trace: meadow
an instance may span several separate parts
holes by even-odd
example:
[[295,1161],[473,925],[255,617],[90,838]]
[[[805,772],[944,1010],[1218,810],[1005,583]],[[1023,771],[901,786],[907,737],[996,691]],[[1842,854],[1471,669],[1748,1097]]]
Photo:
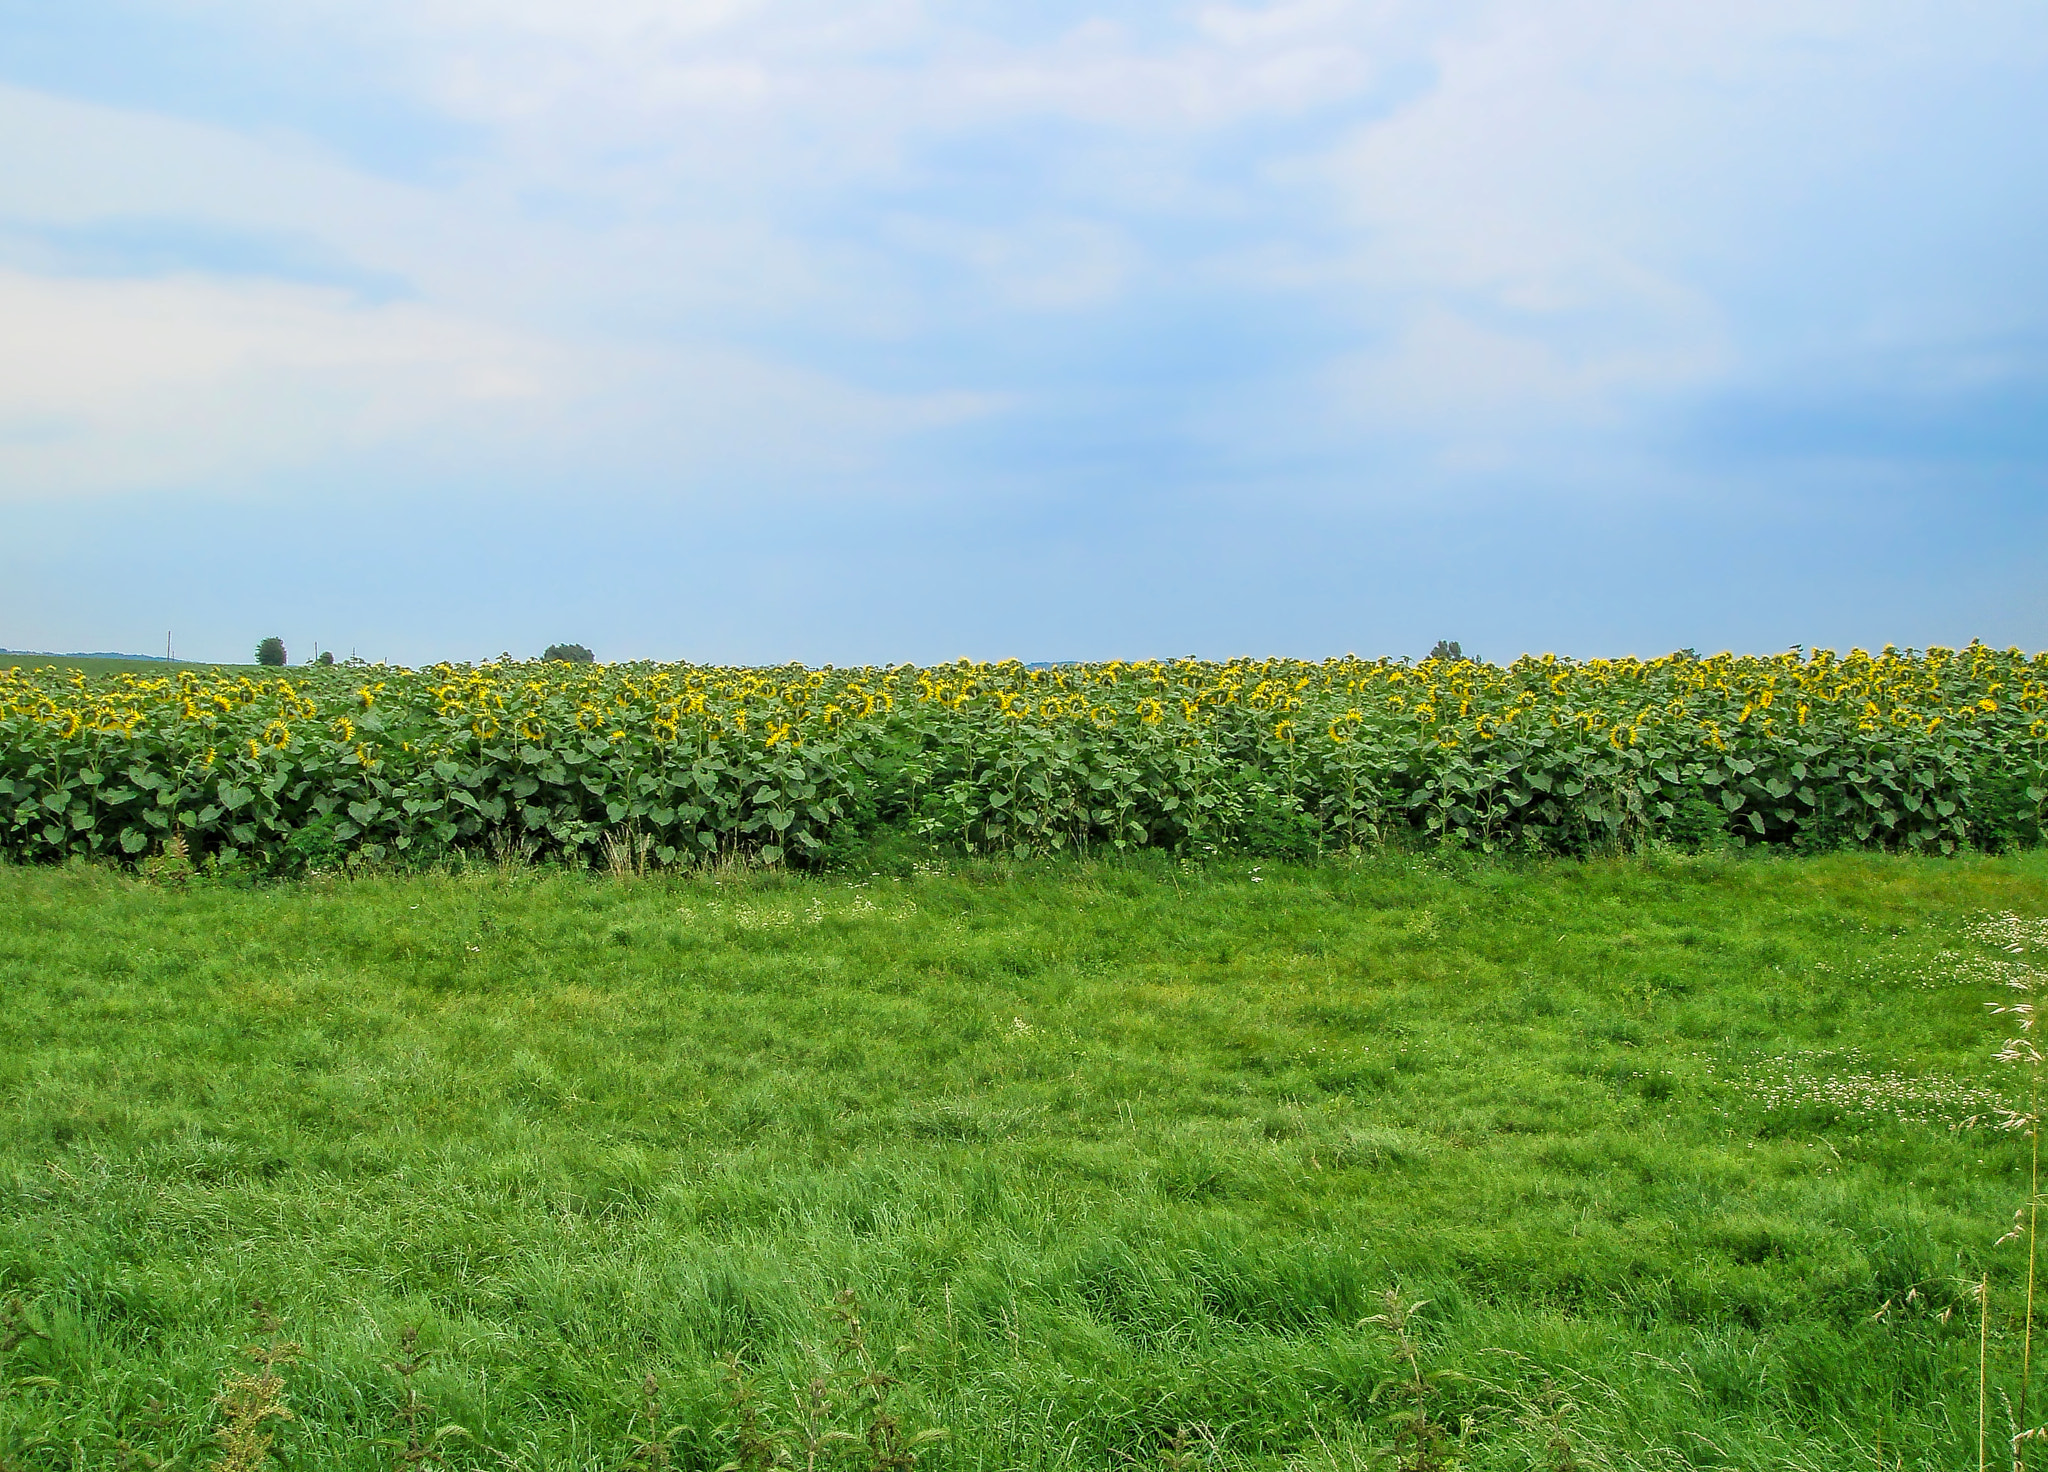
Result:
[[1630,857],[1344,854],[1310,865],[1143,850],[1084,859],[903,861],[812,875],[726,863],[638,875],[458,856],[419,874],[329,868],[287,884],[221,874],[153,883],[107,863],[0,867],[0,1456],[14,1469],[217,1466],[1156,1468],[1976,1467],[1982,1346],[1993,1463],[2020,1385],[2026,1245],[1998,1242],[2027,1196],[2027,1141],[1997,1111],[2027,1105],[2026,1069],[1993,1061],[2048,938],[2048,855],[1680,853],[1654,845]]

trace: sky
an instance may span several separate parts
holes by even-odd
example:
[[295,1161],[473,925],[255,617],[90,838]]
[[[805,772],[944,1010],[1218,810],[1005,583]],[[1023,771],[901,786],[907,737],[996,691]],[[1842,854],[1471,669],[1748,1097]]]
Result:
[[1270,4],[952,0],[0,0],[0,648],[152,651],[245,660],[260,637],[412,664],[586,643],[601,657],[809,663],[1425,652],[1440,637],[1484,658],[1986,642],[2048,648],[2048,36],[2036,0],[1524,0],[1278,0]]

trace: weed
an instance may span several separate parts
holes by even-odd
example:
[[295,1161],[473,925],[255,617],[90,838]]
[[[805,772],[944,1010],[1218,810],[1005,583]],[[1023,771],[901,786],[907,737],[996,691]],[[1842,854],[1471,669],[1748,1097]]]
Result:
[[910,1432],[893,1408],[892,1391],[900,1382],[877,1365],[869,1349],[866,1328],[854,1289],[841,1290],[825,1308],[840,1327],[831,1351],[829,1370],[811,1377],[793,1404],[789,1430],[777,1432],[771,1425],[753,1383],[734,1352],[727,1356],[728,1432],[737,1453],[720,1472],[749,1472],[776,1467],[801,1467],[807,1472],[834,1466],[864,1472],[908,1472],[927,1448],[949,1436],[942,1427]]
[[531,865],[537,852],[537,845],[530,836],[514,835],[510,829],[501,827],[492,831],[488,845],[493,864],[502,879],[509,879]]
[[765,1419],[762,1402],[735,1349],[725,1356],[725,1380],[727,1387],[727,1406],[730,1418],[726,1429],[736,1449],[737,1456],[721,1468],[719,1472],[755,1472],[790,1464],[784,1440],[776,1434]]
[[636,1442],[628,1456],[625,1466],[650,1472],[668,1467],[671,1462],[674,1445],[685,1429],[677,1424],[663,1429],[659,1382],[651,1371],[642,1382],[642,1406],[635,1420],[645,1423],[641,1439]]
[[17,1294],[0,1304],[0,1354],[10,1353],[28,1339],[47,1339],[48,1335],[34,1326],[25,1303]]
[[223,1421],[215,1435],[223,1450],[215,1472],[257,1472],[271,1461],[275,1434],[268,1424],[288,1422],[297,1419],[286,1404],[286,1389],[281,1370],[300,1358],[301,1345],[282,1339],[280,1323],[260,1299],[251,1305],[267,1342],[246,1348],[245,1354],[256,1364],[256,1370],[229,1376],[214,1399]]
[[1397,1374],[1382,1382],[1373,1395],[1401,1403],[1401,1407],[1386,1418],[1394,1433],[1391,1445],[1384,1450],[1400,1472],[1439,1472],[1453,1465],[1450,1429],[1435,1419],[1432,1408],[1440,1383],[1462,1377],[1452,1371],[1423,1371],[1420,1345],[1414,1331],[1416,1316],[1430,1301],[1408,1299],[1398,1287],[1390,1287],[1381,1293],[1382,1311],[1360,1322],[1382,1326],[1391,1340]]
[[[2027,1250],[2021,1353],[2022,1363],[2018,1403],[2012,1414],[2012,1459],[2015,1472],[2024,1472],[2030,1445],[2048,1438],[2048,1429],[2029,1426],[2032,1347],[2036,1297],[2040,1206],[2041,1071],[2045,1057],[2035,1037],[2040,974],[2027,967],[2005,983],[2025,999],[2015,1002],[1985,1004],[1993,1014],[2012,1018],[2017,1029],[1996,1054],[1998,1061],[2018,1064],[2027,1071],[2027,1109],[2002,1108],[1998,1112],[2004,1129],[2024,1135],[2028,1142],[2028,1196],[2014,1214],[2013,1226],[1997,1245],[2023,1240]],[[2042,946],[2044,922],[2028,922],[2010,912],[1980,918],[1970,926],[1970,937],[1999,945],[2019,955]]]
[[599,846],[607,869],[614,879],[620,880],[645,878],[651,866],[651,858],[655,845],[653,837],[639,832],[630,826],[603,833]]
[[395,1412],[401,1436],[379,1440],[378,1445],[395,1450],[397,1463],[402,1469],[443,1462],[445,1445],[454,1440],[471,1438],[465,1428],[451,1423],[436,1428],[422,1435],[423,1424],[431,1424],[433,1409],[417,1388],[416,1377],[425,1365],[428,1352],[420,1347],[418,1327],[409,1325],[401,1332],[399,1357],[386,1368],[400,1378],[401,1398]]
[[[134,1468],[139,1472],[152,1472],[166,1464],[149,1452],[136,1447],[129,1438],[125,1426],[116,1441],[115,1458],[118,1472],[128,1472]],[[171,1418],[164,1402],[153,1395],[145,1400],[142,1413],[138,1418],[144,1428],[158,1438],[171,1427]]]
[[1549,1377],[1544,1376],[1538,1392],[1522,1401],[1516,1418],[1519,1425],[1540,1435],[1545,1460],[1551,1472],[1581,1472],[1580,1443],[1569,1422],[1580,1410],[1578,1403]]
[[173,831],[163,842],[158,853],[143,861],[139,867],[144,878],[155,883],[182,883],[192,878],[197,873],[182,829]]
[[1216,1450],[1214,1436],[1206,1425],[1177,1425],[1163,1439],[1158,1451],[1157,1466],[1165,1472],[1184,1472],[1197,1466],[1205,1452],[1212,1453]]

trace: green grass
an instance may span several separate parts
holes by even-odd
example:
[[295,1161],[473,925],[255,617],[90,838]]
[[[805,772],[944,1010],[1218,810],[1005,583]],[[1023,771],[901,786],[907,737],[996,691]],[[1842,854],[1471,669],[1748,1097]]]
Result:
[[1977,1319],[1963,1279],[1991,1272],[1994,1380],[2016,1386],[2021,1248],[1992,1246],[2023,1197],[2022,1140],[1964,1120],[2019,1085],[1997,1064],[2000,950],[1964,934],[1983,911],[2048,914],[2048,855],[1989,860],[1669,858],[1511,866],[1390,857],[1311,869],[1074,863],[865,878],[726,875],[632,882],[533,871],[158,889],[109,871],[0,869],[0,1300],[18,1295],[30,1329],[0,1360],[0,1452],[17,1468],[116,1467],[120,1440],[178,1467],[211,1465],[223,1382],[247,1368],[259,1298],[304,1353],[283,1375],[295,1421],[269,1423],[290,1466],[393,1467],[403,1330],[416,1325],[428,1358],[415,1378],[452,1467],[617,1468],[627,1464],[644,1377],[656,1377],[674,1465],[716,1468],[734,1456],[720,1356],[739,1352],[773,1416],[832,1358],[834,1293],[852,1288],[905,1426],[950,1430],[920,1466],[1352,1468],[1385,1442],[1393,1342],[1372,1316],[1390,1286],[1418,1298],[1423,1368],[1443,1372],[1434,1409],[1468,1466],[1559,1466],[1554,1409],[1581,1466],[1975,1466]]

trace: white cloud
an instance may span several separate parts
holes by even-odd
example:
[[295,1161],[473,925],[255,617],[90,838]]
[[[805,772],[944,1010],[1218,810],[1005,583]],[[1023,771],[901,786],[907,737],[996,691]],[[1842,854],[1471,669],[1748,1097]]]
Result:
[[525,215],[489,183],[463,182],[441,191],[374,178],[292,137],[261,137],[0,87],[0,236],[139,221],[313,242],[343,267],[388,276],[413,289],[399,300],[363,301],[347,288],[276,279],[244,260],[213,269],[203,257],[123,276],[118,261],[66,272],[61,239],[0,270],[0,496],[13,499],[144,488],[237,483],[342,457],[401,450],[428,472],[514,465],[703,488],[715,474],[841,471],[868,462],[893,436],[987,412],[994,401],[976,392],[877,393],[691,325],[692,316],[740,317],[805,290],[802,251],[743,219],[654,232],[591,230]]
[[[407,183],[379,177],[300,137],[226,129],[0,87],[0,230],[179,219],[314,243],[340,263],[408,286],[413,299],[375,303],[242,269],[92,282],[23,256],[1,282],[8,346],[0,371],[0,467],[13,491],[182,482],[400,442],[487,459],[503,446],[663,475],[674,466],[842,467],[873,462],[920,429],[1031,402],[1039,383],[1001,380],[1000,333],[1050,320],[1143,335],[1116,315],[1135,299],[1173,297],[1186,343],[1213,309],[1223,331],[1269,306],[1315,322],[1321,341],[1242,398],[1270,405],[1276,383],[1324,385],[1312,412],[1220,418],[1250,455],[1285,439],[1427,441],[1448,459],[1511,455],[1516,443],[1622,434],[1643,409],[1727,384],[1797,337],[1825,345],[1856,309],[1874,336],[1940,332],[1985,307],[1956,277],[1946,239],[1884,216],[1878,178],[1918,146],[1923,190],[1969,141],[1932,113],[1985,77],[2038,76],[2045,44],[2022,4],[1564,0],[1540,8],[1482,1],[1330,0],[968,13],[911,0],[319,0],[281,9],[241,0],[181,0],[301,64],[341,45],[408,103],[470,124],[469,142]],[[1825,261],[1847,243],[1815,198],[1871,218],[1852,265]],[[1131,349],[1116,360],[1169,383],[1184,364]],[[1766,318],[1755,305],[1764,289],[1797,299]],[[889,354],[891,390],[867,364]]]
[[503,331],[407,303],[365,308],[334,290],[179,278],[136,281],[40,278],[0,271],[0,322],[5,322],[5,353],[0,355],[0,483],[15,496],[192,484],[297,466],[324,454],[355,450],[428,428],[511,431],[560,393],[560,367],[543,347]]
[[[1952,13],[1932,6],[1861,7],[1834,3],[1634,4],[1616,0],[1565,0],[1540,8],[1493,5],[1438,38],[1431,53],[1436,85],[1409,106],[1357,129],[1318,171],[1343,198],[1350,240],[1324,278],[1347,289],[1356,318],[1377,340],[1338,365],[1339,400],[1362,428],[1498,440],[1516,431],[1611,430],[1652,404],[1715,390],[1804,332],[1804,351],[1840,351],[1855,322],[1842,313],[1839,281],[1865,273],[1852,310],[1883,317],[1913,298],[1951,295],[1945,270],[1901,263],[1901,241],[1924,238],[1931,227],[1887,192],[1914,146],[1943,137],[1951,192],[1966,197],[1990,183],[1940,130],[1943,111],[1968,88],[2038,63],[2039,42],[2019,44],[2034,60],[1995,62],[1980,23],[2008,27],[2019,7],[1980,7],[1979,28],[1952,35]],[[1760,282],[1804,292],[1761,321],[1752,294]],[[1895,263],[1874,293],[1866,262]]]

